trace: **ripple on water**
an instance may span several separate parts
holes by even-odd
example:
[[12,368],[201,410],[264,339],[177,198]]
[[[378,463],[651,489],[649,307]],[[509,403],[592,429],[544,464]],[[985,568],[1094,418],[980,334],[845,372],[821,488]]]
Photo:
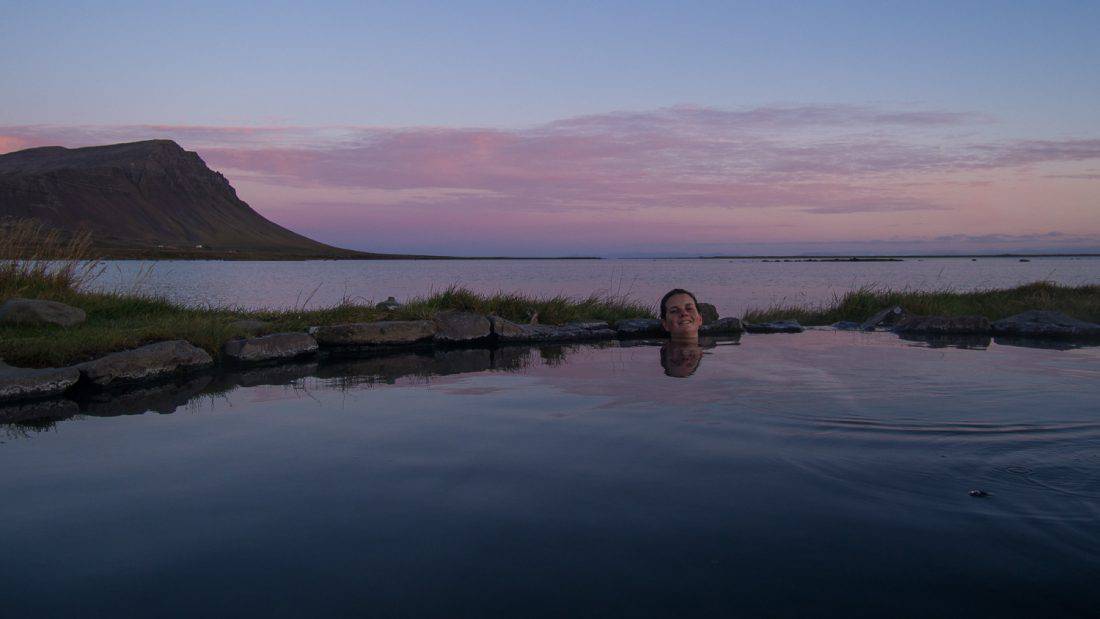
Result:
[[924,440],[931,435],[971,440],[1008,441],[1079,440],[1100,439],[1100,423],[1085,422],[1028,424],[1018,423],[928,421],[851,418],[805,418],[808,430],[818,432],[849,434],[854,438],[876,438],[888,441]]
[[[1077,549],[1099,550],[1094,528],[1100,514],[1100,423],[1008,423],[865,419],[842,417],[806,419],[800,432],[791,418],[781,422],[784,437],[796,448],[784,450],[786,461],[819,483],[827,485],[854,504],[877,502],[905,508],[915,516],[932,512],[958,513],[1016,520],[1024,526],[1044,527],[1043,535],[1051,535]],[[988,491],[990,501],[975,501],[966,494],[971,488]]]

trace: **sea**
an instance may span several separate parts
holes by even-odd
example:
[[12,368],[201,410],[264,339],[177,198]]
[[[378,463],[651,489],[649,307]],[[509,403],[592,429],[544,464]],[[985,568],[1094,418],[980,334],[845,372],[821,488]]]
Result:
[[92,284],[98,290],[136,291],[163,296],[189,305],[273,309],[314,309],[349,301],[374,304],[391,296],[401,302],[459,285],[481,293],[515,292],[541,296],[565,295],[573,297],[602,296],[626,297],[653,307],[667,290],[677,287],[691,290],[700,301],[714,304],[722,315],[741,315],[744,311],[778,304],[808,306],[826,304],[846,292],[865,287],[922,290],[970,290],[1008,287],[1041,280],[1073,285],[1100,284],[1100,257],[986,257],[978,258],[906,258],[901,262],[787,261],[780,259],[680,259],[337,261],[256,262],[248,261],[108,261]]

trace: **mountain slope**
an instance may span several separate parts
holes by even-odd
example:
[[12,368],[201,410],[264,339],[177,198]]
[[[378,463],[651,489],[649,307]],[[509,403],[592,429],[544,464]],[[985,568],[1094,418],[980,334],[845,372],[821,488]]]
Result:
[[35,219],[50,227],[69,232],[86,229],[91,231],[98,250],[115,257],[177,257],[352,258],[397,257],[335,248],[304,237],[265,219],[237,196],[233,187],[220,173],[210,170],[196,153],[185,150],[169,139],[80,148],[41,147],[0,155],[0,219]]

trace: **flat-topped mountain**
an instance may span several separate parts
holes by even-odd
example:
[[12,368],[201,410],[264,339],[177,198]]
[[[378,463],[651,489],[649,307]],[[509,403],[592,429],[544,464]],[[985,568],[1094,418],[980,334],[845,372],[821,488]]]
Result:
[[40,147],[0,155],[0,220],[33,219],[69,234],[84,229],[91,231],[96,249],[108,257],[315,258],[377,258],[398,256],[358,252],[327,246],[286,229],[264,218],[240,198],[224,176],[210,169],[196,153],[187,151],[171,140],[152,140],[139,142],[81,148]]

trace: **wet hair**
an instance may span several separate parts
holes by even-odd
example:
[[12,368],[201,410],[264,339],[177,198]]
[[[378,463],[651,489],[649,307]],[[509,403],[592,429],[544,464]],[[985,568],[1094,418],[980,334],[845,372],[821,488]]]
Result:
[[698,306],[698,302],[694,294],[684,289],[677,288],[671,290],[662,297],[660,304],[660,316],[661,320],[664,320],[666,316],[666,303],[670,297],[679,294],[685,294],[691,297],[695,305]]

